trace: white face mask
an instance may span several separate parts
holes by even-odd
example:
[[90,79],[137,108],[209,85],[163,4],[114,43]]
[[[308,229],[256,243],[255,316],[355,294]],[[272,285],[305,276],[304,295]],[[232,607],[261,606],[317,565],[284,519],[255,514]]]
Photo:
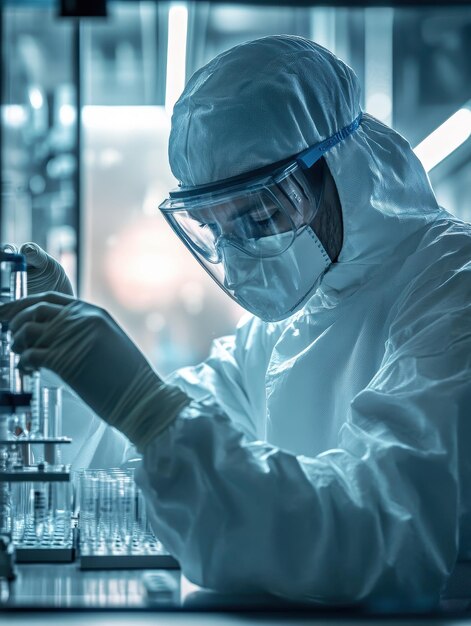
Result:
[[[225,272],[224,286],[241,305],[264,321],[278,321],[288,317],[301,307],[316,290],[324,273],[331,264],[331,260],[313,230],[307,225],[297,235],[293,242],[285,251],[274,257],[256,258],[227,243],[221,249],[222,259]],[[284,239],[292,238],[292,232],[273,235],[269,238],[276,238],[282,248]]]

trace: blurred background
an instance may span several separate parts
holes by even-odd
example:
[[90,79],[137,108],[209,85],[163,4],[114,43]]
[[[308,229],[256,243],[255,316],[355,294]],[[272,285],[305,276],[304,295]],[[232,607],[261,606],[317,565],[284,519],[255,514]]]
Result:
[[363,86],[363,108],[393,127],[407,138],[427,168],[440,204],[462,219],[471,220],[471,11],[465,6],[398,8],[277,7],[222,4],[108,1],[106,17],[104,2],[92,2],[94,16],[78,19],[52,1],[4,1],[0,4],[2,61],[1,136],[1,230],[3,242],[36,241],[64,265],[80,297],[108,308],[164,375],[179,366],[196,363],[206,355],[212,338],[232,332],[243,311],[212,282],[159,216],[157,206],[176,185],[168,167],[167,146],[172,106],[190,75],[217,54],[239,42],[270,34],[289,33],[308,37],[330,49],[355,69]]

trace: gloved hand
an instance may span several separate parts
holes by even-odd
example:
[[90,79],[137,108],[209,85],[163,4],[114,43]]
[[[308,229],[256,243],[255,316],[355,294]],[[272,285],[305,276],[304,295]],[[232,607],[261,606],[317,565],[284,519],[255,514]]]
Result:
[[28,294],[33,294],[42,293],[48,291],[54,291],[70,295],[74,295],[72,286],[62,266],[51,256],[44,251],[41,247],[34,243],[30,242],[22,245],[19,252],[25,255],[27,263],[27,282]]
[[106,311],[71,297],[55,293],[45,293],[0,306],[0,317],[9,320],[13,339],[12,349],[20,355],[19,366],[26,371],[44,367],[56,373],[103,419],[120,430],[140,449],[166,428],[190,401],[187,395],[178,388],[163,383],[137,347]]

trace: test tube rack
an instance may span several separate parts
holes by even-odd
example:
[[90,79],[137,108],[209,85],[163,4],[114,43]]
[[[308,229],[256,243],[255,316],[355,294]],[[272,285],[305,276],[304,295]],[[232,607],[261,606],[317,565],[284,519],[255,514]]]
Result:
[[[49,562],[72,560],[74,542],[70,527],[72,515],[70,507],[61,512],[63,519],[58,519],[58,509],[51,510],[57,501],[60,491],[53,484],[70,482],[70,467],[59,463],[58,447],[72,441],[65,437],[44,438],[46,431],[38,431],[40,424],[40,375],[38,371],[30,375],[20,371],[18,358],[11,350],[11,336],[8,320],[0,320],[0,487],[2,498],[0,509],[0,517],[6,541],[15,548],[16,561]],[[27,268],[26,259],[13,245],[0,246],[0,302],[7,303],[20,300],[27,296]],[[18,419],[19,433],[9,425],[9,419]],[[17,483],[25,483],[31,486],[23,489]],[[15,519],[12,511],[18,505],[20,512],[15,510]],[[35,456],[42,459],[40,463],[34,461]],[[12,503],[12,493],[17,501]]]
[[[33,530],[29,529],[21,541],[16,546],[16,563],[69,563],[74,561],[76,552],[75,548],[76,544],[76,529],[73,525],[72,517],[68,516],[58,520],[56,517],[54,533],[38,540]],[[64,541],[64,535],[68,535],[68,539]],[[66,530],[66,523],[70,528]]]
[[[64,482],[70,480],[70,466],[57,463],[56,445],[70,444],[72,440],[66,437],[59,437],[57,438],[38,438],[30,439],[26,438],[10,439],[0,439],[0,446],[3,446],[16,449],[20,451],[24,463],[20,466],[13,466],[5,470],[0,470],[0,482]],[[45,463],[31,464],[32,454],[32,445],[36,446],[39,445],[43,446]]]
[[[70,466],[57,463],[56,447],[65,444],[70,444],[72,440],[66,437],[57,438],[13,439],[0,439],[0,446],[19,450],[22,458],[30,463],[32,458],[31,446],[43,446],[43,456],[46,462],[35,465],[28,465],[14,466],[0,470],[0,483],[11,483],[49,484],[54,483],[69,482],[71,477]],[[19,540],[14,540],[16,563],[48,563],[71,562],[75,559],[76,531],[72,527],[72,512],[60,519],[55,518],[54,531],[52,535],[47,534],[39,539],[32,528],[26,528],[23,537]],[[69,528],[65,528],[68,523]]]
[[[81,569],[179,568],[177,562],[151,533],[134,537],[124,545],[117,540],[111,545],[92,545],[78,541],[78,527],[73,523],[72,510],[60,519],[54,514],[54,523],[43,533],[28,522],[29,511],[25,516],[25,527],[21,529],[21,538],[18,538],[17,529],[4,539],[15,547],[17,562],[49,563],[74,561],[77,544]],[[33,428],[33,436],[12,437],[7,434],[6,421],[0,417],[0,453],[5,452],[0,467],[0,487],[6,485],[9,492],[16,483],[29,483],[34,490],[40,491],[39,486],[49,485],[47,502],[51,502],[52,484],[71,481],[70,466],[58,464],[58,446],[72,442],[66,437],[44,438]],[[11,407],[11,412],[15,413],[17,409],[29,407],[31,416],[36,415],[36,422],[31,417],[31,423],[38,425],[39,396],[40,384],[38,371],[30,381],[31,394],[15,363],[15,358],[12,352],[7,320],[0,323],[1,337],[0,363],[2,375],[0,379],[0,392],[10,397],[1,404],[5,415]],[[0,302],[9,302],[21,299],[27,295],[26,259],[13,246],[4,246],[0,251]],[[34,464],[33,459],[39,446],[43,462]],[[36,502],[36,493],[33,493],[34,507]]]
[[134,481],[134,467],[94,469],[82,470],[77,476],[79,521],[78,525],[79,533],[78,551],[81,570],[110,569],[179,569],[179,564],[155,536],[151,527],[144,495]]
[[112,546],[92,546],[84,542],[79,542],[80,569],[85,570],[110,569],[179,569],[178,561],[166,551],[162,544],[150,533],[144,540],[133,539],[128,547],[115,540]]

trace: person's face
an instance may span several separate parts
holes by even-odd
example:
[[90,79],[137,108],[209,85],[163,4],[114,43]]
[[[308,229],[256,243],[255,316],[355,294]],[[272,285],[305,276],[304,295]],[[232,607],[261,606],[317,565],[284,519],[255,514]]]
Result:
[[[308,174],[300,170],[265,193],[248,194],[220,204],[214,204],[209,208],[199,210],[195,212],[194,217],[199,223],[201,228],[210,228],[215,236],[245,236],[249,238],[259,238],[299,229],[303,225],[310,224],[318,210],[322,194],[324,168],[322,164],[316,164]],[[292,210],[285,210],[288,205]]]

